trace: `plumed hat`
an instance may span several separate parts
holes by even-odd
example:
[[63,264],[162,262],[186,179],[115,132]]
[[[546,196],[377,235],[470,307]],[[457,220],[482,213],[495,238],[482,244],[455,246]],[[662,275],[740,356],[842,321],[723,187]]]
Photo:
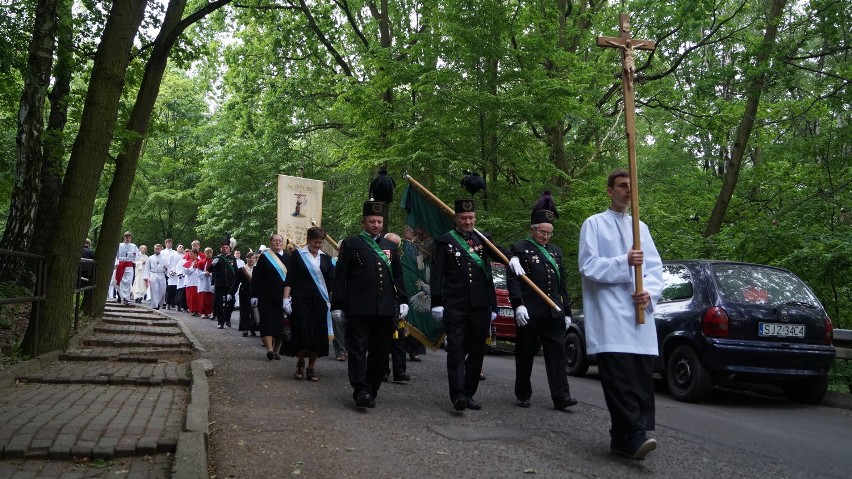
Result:
[[473,199],[455,199],[455,213],[475,212],[475,203]]
[[550,192],[551,191],[544,191],[541,197],[535,202],[531,215],[531,224],[553,223],[555,218],[558,218],[558,214],[555,203]]
[[387,209],[386,203],[378,201],[369,200],[364,202],[363,207],[363,216],[385,216]]

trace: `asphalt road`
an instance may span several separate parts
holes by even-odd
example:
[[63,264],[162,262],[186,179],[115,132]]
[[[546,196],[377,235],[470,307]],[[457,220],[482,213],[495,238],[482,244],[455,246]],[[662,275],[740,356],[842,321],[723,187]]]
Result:
[[365,478],[664,477],[749,478],[852,477],[852,413],[846,410],[793,404],[783,399],[738,392],[714,391],[704,403],[696,405],[673,401],[659,388],[657,396],[657,430],[651,435],[659,441],[658,449],[642,462],[620,458],[609,453],[608,418],[599,382],[594,378],[570,378],[572,393],[581,403],[565,413],[553,410],[540,357],[534,368],[532,407],[524,410],[513,405],[514,362],[511,354],[489,355],[485,361],[486,380],[481,383],[476,398],[484,407],[479,411],[454,412],[448,399],[444,351],[430,352],[418,363],[409,363],[410,383],[386,383],[379,392],[376,409],[355,410],[345,364],[327,356],[318,362],[319,383],[294,380],[295,358],[268,361],[257,337],[243,338],[236,328],[217,330],[214,322],[178,314],[208,350],[201,355],[213,361],[216,373],[210,379],[211,411],[210,460],[211,474],[218,478],[257,478],[292,476],[314,478]]

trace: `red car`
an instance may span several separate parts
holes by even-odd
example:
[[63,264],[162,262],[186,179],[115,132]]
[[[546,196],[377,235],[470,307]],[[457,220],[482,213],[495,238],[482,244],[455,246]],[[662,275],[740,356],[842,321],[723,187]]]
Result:
[[498,340],[510,341],[514,342],[516,337],[516,325],[514,317],[514,312],[509,299],[509,294],[506,283],[506,266],[500,263],[492,262],[491,264],[498,307],[496,319],[492,322],[491,329],[491,337],[490,350],[496,349]]

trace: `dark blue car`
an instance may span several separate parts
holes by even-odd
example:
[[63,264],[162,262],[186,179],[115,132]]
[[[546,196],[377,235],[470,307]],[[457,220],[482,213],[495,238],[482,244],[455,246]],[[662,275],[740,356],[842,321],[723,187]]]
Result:
[[[657,367],[674,399],[690,402],[700,401],[715,383],[769,383],[779,385],[790,400],[809,404],[819,403],[827,392],[829,370],[835,357],[832,322],[813,291],[794,274],[781,268],[736,262],[697,260],[663,261],[664,289],[655,311],[659,350]],[[583,376],[594,358],[586,357],[582,318],[567,332],[568,371],[573,376]]]

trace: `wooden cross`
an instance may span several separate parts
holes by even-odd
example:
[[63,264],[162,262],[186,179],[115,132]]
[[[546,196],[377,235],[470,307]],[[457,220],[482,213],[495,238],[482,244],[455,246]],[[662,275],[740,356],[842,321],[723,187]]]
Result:
[[[631,38],[629,18],[627,14],[621,13],[619,23],[620,37],[597,37],[596,46],[611,48],[619,48],[622,53],[622,76],[626,134],[628,143],[628,151],[633,239],[633,249],[641,249],[639,221],[638,179],[635,151],[635,118],[634,85],[635,66],[633,53],[634,49],[645,50],[655,50],[655,41]],[[641,265],[636,265],[634,269],[636,293],[643,291]],[[636,315],[637,324],[644,324],[644,309],[637,306]]]

